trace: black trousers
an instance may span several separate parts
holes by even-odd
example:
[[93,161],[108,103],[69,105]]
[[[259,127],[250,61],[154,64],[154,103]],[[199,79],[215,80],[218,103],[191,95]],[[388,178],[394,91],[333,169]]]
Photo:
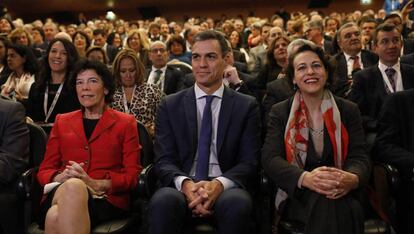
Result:
[[13,189],[0,189],[0,234],[9,234],[24,233],[23,206],[24,202],[19,199],[17,195]]

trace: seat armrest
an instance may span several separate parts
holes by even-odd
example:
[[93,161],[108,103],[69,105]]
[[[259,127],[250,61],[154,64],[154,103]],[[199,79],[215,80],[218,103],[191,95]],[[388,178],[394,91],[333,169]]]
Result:
[[395,195],[401,183],[401,180],[400,175],[398,169],[393,166],[389,164],[381,163],[377,163],[374,165],[382,167],[383,168],[386,174],[386,178],[388,183],[390,193],[393,195]]
[[156,189],[157,178],[154,171],[153,164],[151,164],[144,168],[140,174],[138,179],[138,183],[137,187],[138,197],[146,199],[150,199],[150,198],[155,191]]
[[17,184],[17,192],[20,198],[25,199],[23,200],[28,200],[31,198],[32,194],[32,189],[35,182],[36,178],[35,179],[38,169],[39,168],[31,168],[22,173],[22,174],[19,178]]

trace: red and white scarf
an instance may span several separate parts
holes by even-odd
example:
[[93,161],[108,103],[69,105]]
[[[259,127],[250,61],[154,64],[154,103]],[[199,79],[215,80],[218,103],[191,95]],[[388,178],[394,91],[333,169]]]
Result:
[[[299,167],[304,168],[307,156],[309,136],[308,110],[303,99],[303,97],[299,91],[297,91],[294,96],[293,102],[290,111],[285,131],[285,142],[286,160],[291,164]],[[324,93],[321,108],[324,124],[329,135],[329,138],[333,147],[333,153],[335,165],[336,168],[342,169],[348,150],[349,138],[348,133],[341,120],[340,113],[332,94],[330,91],[326,90]],[[287,198],[287,194],[283,191],[279,189],[277,196],[276,203],[277,207],[281,202]]]

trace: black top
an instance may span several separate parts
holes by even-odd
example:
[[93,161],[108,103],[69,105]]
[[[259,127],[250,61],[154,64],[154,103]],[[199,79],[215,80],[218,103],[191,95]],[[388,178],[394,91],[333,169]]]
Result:
[[89,140],[99,120],[100,119],[89,119],[83,118],[83,124],[86,138]]
[[[32,84],[30,89],[27,107],[26,111],[28,116],[35,122],[45,122],[44,103],[45,87],[38,87],[36,82]],[[54,123],[56,115],[69,112],[80,109],[80,104],[77,97],[75,90],[70,90],[66,84],[65,84],[54,108],[47,122],[50,123]],[[49,92],[47,106],[49,110],[60,84],[49,84]]]

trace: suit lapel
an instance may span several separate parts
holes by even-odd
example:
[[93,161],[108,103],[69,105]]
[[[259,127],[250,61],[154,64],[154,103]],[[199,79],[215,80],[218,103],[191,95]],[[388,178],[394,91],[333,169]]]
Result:
[[[373,82],[373,90],[380,93],[380,97],[382,98],[383,96],[387,95],[383,78],[382,74],[380,70],[376,64],[373,71],[373,75],[371,76],[375,82]],[[378,77],[378,79],[373,78],[375,77]]]
[[229,123],[231,118],[234,101],[234,92],[233,92],[227,88],[225,88],[223,94],[222,102],[221,103],[221,107],[219,115],[219,119],[217,133],[217,156],[219,157],[221,150],[227,132],[227,128],[231,124]]
[[400,63],[401,76],[402,80],[403,88],[405,90],[410,89],[414,87],[414,83],[413,80],[414,78],[410,76],[410,72],[406,67],[405,65]]
[[103,114],[101,118],[98,122],[89,140],[89,142],[91,142],[98,138],[102,133],[116,123],[116,119],[111,110],[112,109],[107,109]]
[[185,114],[188,125],[188,129],[187,129],[190,142],[190,144],[191,148],[194,153],[191,155],[195,155],[195,152],[197,148],[198,137],[197,132],[198,127],[197,122],[197,112],[196,101],[195,92],[193,86],[192,87],[192,88],[187,89],[184,100],[184,104]]

